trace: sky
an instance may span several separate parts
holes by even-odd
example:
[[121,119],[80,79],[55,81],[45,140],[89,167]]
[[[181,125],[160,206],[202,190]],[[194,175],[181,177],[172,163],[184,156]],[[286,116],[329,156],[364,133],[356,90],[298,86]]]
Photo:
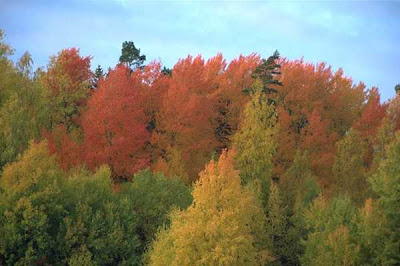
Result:
[[383,101],[395,96],[394,86],[400,82],[400,1],[271,1],[250,1],[246,2],[234,1],[140,1],[118,0],[47,0],[0,0],[0,29],[5,30],[5,41],[16,50],[12,60],[16,60],[27,50],[33,57],[35,67],[46,66],[51,55],[55,55],[64,48],[76,47],[80,49],[81,55],[93,56],[92,63],[93,70],[99,63],[104,69],[115,66],[119,58],[123,41],[132,41],[147,57],[147,61],[160,60],[166,67],[172,67],[178,60],[187,56],[201,54],[205,58],[209,58],[220,52],[229,61],[243,54],[257,53],[266,58],[277,49],[284,58],[299,59],[303,57],[305,61],[314,63],[326,62],[334,69],[343,68],[345,75],[352,78],[356,84],[361,81],[369,87],[374,86],[378,87]]

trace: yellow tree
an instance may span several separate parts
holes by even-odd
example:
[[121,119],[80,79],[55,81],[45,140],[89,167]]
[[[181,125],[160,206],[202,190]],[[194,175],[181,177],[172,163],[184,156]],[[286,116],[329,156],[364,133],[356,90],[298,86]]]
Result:
[[223,152],[218,162],[212,161],[208,164],[195,185],[193,193],[193,204],[185,211],[174,211],[171,216],[171,228],[160,231],[149,252],[148,261],[151,265],[260,265],[266,263],[269,257],[263,232],[266,220],[259,202],[250,190],[242,187],[238,172],[234,168],[234,151]]
[[256,80],[252,88],[252,98],[245,108],[241,127],[234,137],[234,146],[237,151],[236,158],[236,167],[240,170],[240,174],[245,183],[252,180],[258,179],[267,180],[271,177],[273,169],[272,157],[276,149],[276,135],[277,129],[275,109],[273,105],[268,104],[265,96],[262,92],[262,81]]

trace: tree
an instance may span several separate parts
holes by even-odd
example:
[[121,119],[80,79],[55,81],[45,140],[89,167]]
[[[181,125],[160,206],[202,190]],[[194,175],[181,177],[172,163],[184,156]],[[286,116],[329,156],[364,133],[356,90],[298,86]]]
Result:
[[265,95],[261,91],[262,85],[259,79],[253,85],[254,93],[250,101],[247,105],[244,111],[241,127],[234,137],[233,145],[237,151],[236,160],[236,166],[240,171],[240,175],[245,183],[257,179],[268,182],[272,176],[273,172],[272,158],[276,149],[276,134],[277,130],[275,105],[267,103]]
[[179,180],[175,179],[168,179],[160,174],[153,174],[148,170],[144,170],[134,175],[132,183],[127,183],[123,185],[121,190],[119,193],[128,197],[137,215],[138,221],[138,231],[139,237],[142,242],[143,252],[154,239],[159,228],[165,226],[169,226],[170,221],[169,212],[173,209],[180,209],[185,210],[192,202],[191,189]]
[[205,63],[203,59],[199,56],[193,58],[190,56],[180,61],[174,66],[172,77],[165,83],[166,89],[157,120],[157,145],[161,151],[161,156],[165,158],[165,153],[170,145],[179,150],[185,164],[185,171],[188,173],[190,181],[194,181],[201,169],[208,160],[217,147],[217,142],[212,121],[214,116],[215,93],[218,87],[218,83],[226,66],[221,54],[210,59]]
[[299,234],[296,233],[296,228],[290,224],[289,210],[289,206],[285,205],[282,200],[282,196],[277,184],[272,182],[269,193],[268,202],[265,209],[265,212],[267,216],[267,220],[266,233],[268,237],[269,248],[276,261],[283,265],[291,264],[298,264],[300,250],[299,241]]
[[400,91],[400,84],[397,84],[395,87],[395,91],[397,95]]
[[185,211],[174,211],[171,217],[171,229],[161,230],[151,248],[149,254],[149,265],[155,265],[209,264],[228,265],[237,265],[248,264],[257,265],[266,263],[269,257],[262,234],[265,221],[261,207],[255,196],[248,190],[242,187],[238,173],[234,168],[234,151],[223,152],[218,162],[211,161],[200,175],[200,179],[196,182],[193,192],[193,204]]
[[252,75],[254,79],[260,79],[263,85],[262,92],[268,94],[277,93],[277,86],[282,86],[282,84],[276,77],[281,74],[280,70],[281,66],[278,62],[280,55],[276,49],[275,52],[267,59],[262,59],[261,64],[256,67]]
[[385,117],[382,121],[381,126],[380,126],[374,139],[373,146],[374,153],[373,156],[373,161],[371,169],[371,172],[374,173],[379,166],[380,162],[385,159],[387,158],[387,149],[388,147],[394,139],[395,137],[395,126],[391,119],[387,117]]
[[362,204],[366,198],[367,194],[367,189],[366,176],[364,166],[364,158],[366,149],[365,144],[359,132],[353,129],[352,128],[343,139],[336,143],[337,154],[336,154],[333,166],[333,172],[335,180],[335,186],[334,188],[335,192],[350,197],[355,203]]
[[172,70],[171,69],[164,66],[162,70],[161,69],[161,73],[165,75],[172,76]]
[[41,129],[47,125],[49,115],[46,106],[45,93],[41,87],[37,75],[30,79],[31,71],[31,66],[32,60],[29,53],[25,53],[17,63],[17,67],[13,69],[9,69],[9,74],[6,76],[14,76],[13,80],[8,89],[12,89],[7,98],[0,107],[0,169],[7,163],[15,160],[20,153],[29,147],[29,141],[33,139],[38,140],[41,136]]
[[93,80],[93,86],[94,88],[98,88],[100,80],[105,78],[105,73],[101,66],[99,64],[95,70]]
[[58,166],[55,156],[48,152],[46,142],[36,144],[32,143],[29,149],[15,162],[6,167],[0,181],[0,254],[6,264],[27,264],[31,265],[44,264],[69,264],[86,262],[92,264],[123,264],[136,265],[140,263],[142,252],[145,248],[141,244],[138,233],[138,216],[135,212],[134,204],[128,200],[126,194],[113,193],[111,189],[111,173],[108,167],[102,167],[94,174],[84,169],[79,169],[67,176]]
[[390,231],[387,225],[387,219],[384,212],[380,207],[377,201],[375,201],[369,198],[365,202],[364,207],[360,209],[356,218],[355,219],[355,232],[356,230],[355,240],[360,247],[360,258],[359,265],[384,265],[384,259],[386,240],[390,238]]
[[57,166],[56,158],[50,155],[47,149],[47,144],[44,142],[38,144],[31,143],[30,148],[25,151],[18,161],[8,165],[4,170],[3,174],[0,180],[1,201],[0,202],[0,235],[2,235],[0,242],[0,252],[4,257],[6,263],[11,265],[16,263],[23,264],[33,264],[52,256],[54,250],[57,250],[56,235],[52,232],[56,232],[59,224],[62,220],[63,209],[58,206],[61,198],[59,188],[62,181],[63,173]]
[[359,257],[359,246],[353,242],[350,229],[352,225],[352,220],[355,214],[355,211],[350,200],[343,198],[333,198],[330,203],[325,197],[321,196],[313,201],[313,203],[305,213],[305,220],[307,228],[309,232],[307,239],[303,242],[305,247],[305,252],[301,259],[302,264],[307,265],[356,265]]
[[139,216],[136,212],[134,206],[126,194],[114,193],[111,188],[111,170],[107,167],[102,167],[94,174],[86,170],[80,170],[70,176],[62,189],[65,209],[68,210],[68,215],[63,217],[63,221],[56,235],[59,236],[59,251],[58,255],[65,259],[55,261],[64,261],[65,264],[82,263],[81,260],[88,261],[93,265],[106,264],[113,265],[117,264],[134,265],[140,264],[143,248],[139,233]]
[[146,56],[140,54],[140,49],[136,48],[133,41],[126,41],[122,43],[121,55],[119,59],[120,63],[125,64],[130,68],[134,70],[138,68],[141,68],[143,64],[146,59]]
[[182,159],[181,153],[177,147],[167,147],[165,158],[160,157],[156,163],[153,167],[153,171],[163,173],[167,177],[172,178],[176,178],[182,181],[187,184],[191,183],[190,182],[189,177],[185,169],[185,165]]
[[215,135],[219,143],[220,149],[228,148],[231,146],[232,138],[238,129],[240,121],[240,114],[242,113],[245,106],[249,100],[249,98],[243,95],[243,89],[251,87],[255,80],[251,77],[254,70],[260,63],[260,59],[258,55],[254,54],[250,54],[249,56],[243,56],[241,55],[237,58],[231,61],[224,72],[224,76],[220,80],[216,97],[217,97],[215,108],[216,112],[213,121]]
[[312,170],[311,161],[308,155],[308,152],[306,151],[297,150],[291,167],[287,170],[280,183],[280,187],[282,188],[283,194],[286,198],[284,201],[286,206],[294,212],[300,212],[310,204],[312,203],[313,199],[317,197],[320,191],[319,185],[316,181]]
[[329,124],[330,124],[328,120],[322,120],[319,109],[314,109],[310,116],[308,118],[308,125],[304,129],[304,134],[302,131],[302,138],[299,146],[303,149],[308,151],[310,158],[311,163],[315,174],[319,177],[319,179],[324,185],[328,185],[330,182],[332,162],[333,162],[335,149],[334,145],[337,139],[337,133],[335,132],[331,133],[329,129]]
[[400,167],[399,163],[400,157],[400,133],[397,133],[393,142],[388,148],[387,153],[387,158],[382,161],[375,175],[370,180],[373,190],[378,198],[377,200],[380,208],[383,210],[387,220],[387,227],[390,233],[390,236],[386,237],[383,264],[398,264],[400,261],[400,253],[399,249],[400,241],[400,206],[397,204],[400,200],[400,194],[399,190],[400,182]]
[[52,57],[48,66],[48,71],[43,76],[41,80],[46,91],[48,110],[50,117],[49,124],[47,128],[51,130],[61,125],[66,127],[68,133],[81,128],[80,120],[83,109],[90,92],[90,82],[93,74],[90,69],[91,56],[84,57],[80,56],[78,48],[72,48],[63,50],[56,56]]
[[143,101],[143,93],[146,87],[142,82],[142,78],[140,72],[130,72],[128,68],[124,66],[118,66],[110,72],[106,80],[100,83],[99,87],[88,102],[88,109],[83,118],[82,124],[85,135],[85,139],[83,144],[84,154],[84,160],[90,169],[95,169],[103,164],[107,164],[111,167],[114,180],[125,180],[130,179],[132,174],[149,165],[150,161],[150,156],[146,146],[150,139],[150,135],[146,127],[148,122],[148,118],[144,112]]
[[365,155],[365,159],[366,167],[370,168],[373,160],[373,152],[374,154],[373,145],[374,139],[382,123],[383,118],[386,116],[386,105],[382,105],[380,102],[380,96],[377,88],[373,88],[369,91],[367,103],[363,109],[360,119],[354,124],[354,128],[358,130],[361,134],[366,144],[367,150]]
[[[279,253],[277,255],[282,263],[297,265],[300,263],[300,258],[304,252],[304,248],[301,241],[307,237],[307,232],[303,214],[320,192],[320,188],[315,179],[307,152],[297,150],[292,164],[280,181],[279,186],[280,190],[274,189],[278,192],[270,192],[270,204],[276,206],[266,210],[275,209],[274,213],[281,213],[284,217],[283,225],[277,226],[280,230],[281,238],[278,238],[276,249]],[[271,198],[277,198],[276,194],[280,195],[278,199],[272,200]],[[271,204],[276,202],[280,204]]]

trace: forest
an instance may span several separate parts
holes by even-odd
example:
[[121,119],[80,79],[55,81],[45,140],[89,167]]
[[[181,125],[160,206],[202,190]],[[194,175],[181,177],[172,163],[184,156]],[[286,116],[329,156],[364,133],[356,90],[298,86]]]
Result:
[[0,265],[340,265],[400,265],[400,132],[400,84],[393,88],[398,94],[393,98],[383,102],[377,87],[367,88],[363,82],[356,83],[340,69],[335,70],[327,63],[309,63],[302,59],[290,60],[276,52],[263,58],[260,54],[239,55],[229,62],[220,54],[206,60],[200,55],[183,57],[170,70],[159,61],[146,62],[146,57],[132,41],[123,42],[118,65],[106,70],[91,65],[92,55],[82,55],[78,48],[66,48],[51,56],[47,66],[33,70],[33,57],[27,52],[18,60],[11,60],[14,50],[7,42],[4,31],[0,31]]

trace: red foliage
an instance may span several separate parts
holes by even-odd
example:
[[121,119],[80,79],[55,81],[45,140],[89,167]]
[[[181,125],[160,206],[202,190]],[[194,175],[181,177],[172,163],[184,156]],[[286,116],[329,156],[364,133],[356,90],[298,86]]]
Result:
[[84,158],[82,156],[81,150],[81,146],[77,142],[73,141],[67,133],[67,131],[64,125],[60,125],[51,132],[47,131],[43,132],[43,137],[48,140],[48,148],[51,154],[57,154],[59,163],[62,169],[66,171],[77,166],[81,164]]
[[172,77],[167,86],[167,90],[163,100],[161,113],[158,118],[158,131],[162,134],[157,137],[162,150],[167,150],[166,143],[172,146],[177,146],[182,152],[182,156],[187,168],[187,172],[194,178],[209,159],[216,145],[216,141],[212,119],[214,115],[214,108],[215,98],[214,94],[218,88],[220,81],[224,72],[225,62],[220,54],[210,60],[205,64],[203,59],[199,56],[193,58],[189,56],[185,59],[179,61],[174,67],[172,71]]
[[330,124],[328,120],[322,120],[319,111],[316,107],[308,119],[308,126],[303,130],[305,131],[303,137],[300,147],[303,149],[308,150],[310,157],[312,166],[316,175],[326,182],[322,183],[327,183],[331,175],[331,169],[334,157],[334,146],[337,139],[337,132],[329,133],[329,124]]
[[354,124],[354,128],[361,132],[364,137],[371,137],[375,136],[381,124],[382,120],[386,114],[386,105],[382,105],[380,102],[380,96],[377,88],[372,88],[369,93],[367,103],[362,112],[360,119]]
[[[73,92],[80,84],[84,82],[88,82],[92,78],[93,74],[90,68],[91,56],[81,57],[79,54],[79,49],[72,48],[62,50],[50,65],[48,71],[45,81],[53,94],[57,96],[61,89]],[[68,79],[67,82],[61,80],[63,75]]]
[[128,179],[135,172],[149,165],[149,153],[146,149],[146,144],[149,140],[150,134],[147,128],[148,118],[145,114],[144,109],[144,92],[148,86],[145,82],[139,70],[132,73],[127,67],[117,65],[116,69],[111,71],[104,82],[100,83],[98,88],[89,101],[88,105],[88,109],[83,118],[83,127],[85,135],[85,140],[83,145],[85,161],[90,169],[94,169],[103,164],[108,164],[111,168],[115,179],[123,178]]

